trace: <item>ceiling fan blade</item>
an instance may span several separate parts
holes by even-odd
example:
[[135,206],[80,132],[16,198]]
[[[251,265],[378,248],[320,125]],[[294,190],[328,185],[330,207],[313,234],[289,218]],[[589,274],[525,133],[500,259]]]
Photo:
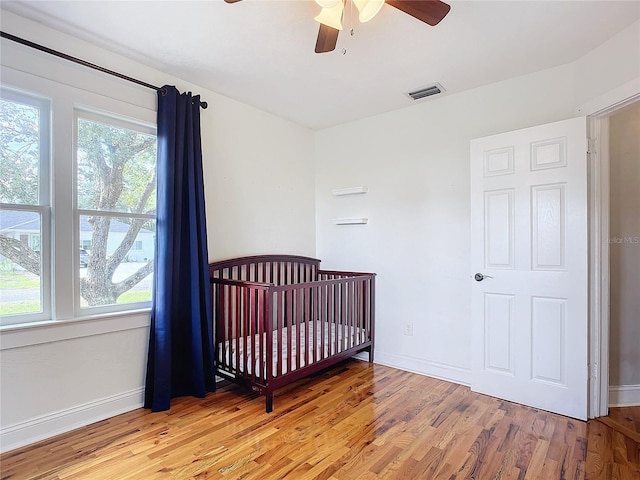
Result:
[[386,3],[432,26],[436,25],[449,13],[451,6],[439,0],[386,0]]
[[332,51],[336,48],[337,41],[339,30],[333,28],[320,23],[319,31],[315,48],[315,53],[324,53]]

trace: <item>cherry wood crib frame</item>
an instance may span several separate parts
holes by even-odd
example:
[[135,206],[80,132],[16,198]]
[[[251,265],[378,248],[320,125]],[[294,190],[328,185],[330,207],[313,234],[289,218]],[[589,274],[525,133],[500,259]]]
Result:
[[218,375],[266,396],[266,412],[272,412],[274,390],[333,365],[363,351],[368,351],[369,361],[373,362],[374,338],[375,274],[319,270],[320,260],[308,257],[292,255],[259,255],[214,262],[209,265],[211,281],[215,339],[215,359]]

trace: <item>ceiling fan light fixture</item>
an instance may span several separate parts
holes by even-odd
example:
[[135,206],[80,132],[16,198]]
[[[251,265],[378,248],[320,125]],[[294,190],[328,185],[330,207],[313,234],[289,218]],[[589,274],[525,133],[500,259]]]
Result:
[[339,2],[340,4],[342,0],[315,0],[315,1],[320,7],[325,8],[330,8],[335,7]]
[[375,17],[385,3],[385,0],[353,0],[353,2],[356,6],[359,12],[359,18],[360,22],[364,23],[369,21]]
[[339,0],[334,6],[330,7],[323,7],[319,15],[315,17],[316,21],[322,24],[337,30],[342,30],[342,18],[343,14],[344,6],[343,0]]

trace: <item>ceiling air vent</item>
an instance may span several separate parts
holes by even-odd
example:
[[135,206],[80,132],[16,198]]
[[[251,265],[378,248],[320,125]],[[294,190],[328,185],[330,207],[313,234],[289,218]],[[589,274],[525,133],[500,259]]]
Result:
[[407,93],[408,96],[414,100],[418,100],[426,97],[442,93],[444,89],[440,84],[436,83],[436,84]]

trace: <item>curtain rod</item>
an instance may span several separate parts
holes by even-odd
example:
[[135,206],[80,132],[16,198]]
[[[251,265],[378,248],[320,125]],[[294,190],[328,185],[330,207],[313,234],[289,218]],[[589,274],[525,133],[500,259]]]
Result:
[[[157,91],[164,92],[164,87],[158,87],[148,83],[102,67],[70,55],[57,51],[50,48],[13,35],[0,30],[0,37],[5,38],[12,41],[61,58],[84,66],[128,81]],[[203,109],[207,109],[208,105],[206,101],[201,101],[200,104]]]

